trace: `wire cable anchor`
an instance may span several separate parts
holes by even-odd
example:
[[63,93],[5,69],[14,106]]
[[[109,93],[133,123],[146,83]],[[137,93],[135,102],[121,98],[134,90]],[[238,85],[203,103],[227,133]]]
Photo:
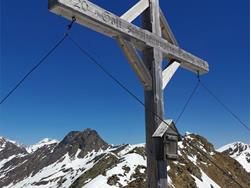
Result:
[[76,17],[74,16],[73,15],[72,20],[67,26],[67,30],[65,34],[65,35],[69,35],[69,33],[73,25],[76,20]]
[[73,24],[76,20],[75,16],[73,16],[72,19],[71,23],[67,26],[69,31],[70,28],[71,29]]

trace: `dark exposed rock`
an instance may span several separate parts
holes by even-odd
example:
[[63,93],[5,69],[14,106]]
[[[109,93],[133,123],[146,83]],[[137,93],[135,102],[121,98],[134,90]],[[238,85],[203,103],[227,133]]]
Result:
[[131,179],[136,179],[141,178],[142,179],[146,179],[146,167],[141,165],[138,165],[135,170],[135,174],[134,172],[130,178]]
[[115,185],[119,185],[117,186],[121,187],[121,184],[117,181],[119,181],[119,177],[116,176],[118,175],[113,175],[109,177],[107,181],[107,184],[112,186]]
[[33,183],[33,185],[38,186],[42,185],[46,185],[49,181],[41,181]]
[[87,129],[86,128],[83,132],[75,131],[73,131],[66,135],[64,138],[58,145],[55,149],[56,150],[65,150],[69,151],[70,155],[71,155],[75,154],[78,149],[81,149],[81,151],[78,156],[78,157],[83,158],[88,152],[93,151],[91,150],[97,151],[100,149],[106,149],[109,145],[99,136],[95,130]]
[[122,168],[124,171],[124,175],[128,173],[130,171],[130,167],[126,166],[125,164]]

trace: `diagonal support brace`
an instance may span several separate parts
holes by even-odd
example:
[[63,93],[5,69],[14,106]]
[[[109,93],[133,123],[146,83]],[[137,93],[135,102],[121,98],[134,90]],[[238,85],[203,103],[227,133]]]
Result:
[[124,38],[118,38],[117,40],[119,44],[126,56],[130,64],[146,90],[151,90],[152,88],[152,78],[149,72],[141,58],[138,54],[135,47],[129,42],[128,41],[123,39]]
[[160,8],[160,24],[162,33],[162,37],[172,44],[176,45],[174,46],[179,46],[179,45],[169,25],[162,10]]
[[181,64],[175,61],[169,65],[162,73],[163,81],[162,89],[164,90],[167,85],[178,68],[179,68],[180,65]]
[[147,0],[141,0],[137,3],[125,13],[119,18],[121,18],[129,22],[131,22],[147,9],[149,6],[149,1]]

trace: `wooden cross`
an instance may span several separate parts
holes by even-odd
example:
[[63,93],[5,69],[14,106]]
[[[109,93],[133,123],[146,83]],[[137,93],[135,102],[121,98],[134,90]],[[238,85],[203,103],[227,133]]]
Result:
[[[141,0],[120,17],[94,4],[87,0],[48,0],[49,4],[49,10],[68,19],[76,18],[76,22],[98,32],[102,33],[117,40],[133,69],[144,87],[145,95],[146,148],[147,156],[147,188],[168,188],[167,177],[167,164],[166,160],[156,160],[156,143],[152,136],[163,118],[164,111],[163,96],[163,91],[178,67],[184,68],[199,74],[203,74],[209,72],[209,67],[207,62],[180,48],[165,18],[163,13],[159,7],[159,0]],[[142,25],[143,29],[131,23],[137,17],[142,14]],[[162,63],[163,59],[167,59],[170,63],[166,69],[162,71]],[[142,51],[142,57],[138,54],[137,50]]]

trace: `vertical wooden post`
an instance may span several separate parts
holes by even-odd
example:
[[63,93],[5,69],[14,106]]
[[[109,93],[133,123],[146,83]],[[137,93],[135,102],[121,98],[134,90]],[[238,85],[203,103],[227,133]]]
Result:
[[[156,145],[159,143],[155,143],[152,137],[153,134],[161,122],[158,117],[155,116],[154,113],[163,119],[164,109],[163,97],[162,82],[162,61],[163,59],[161,51],[156,48],[149,47],[143,51],[143,59],[145,64],[149,70],[152,76],[152,90],[149,91],[145,90],[145,102],[146,108],[145,112],[146,136],[146,142],[147,164],[147,188],[167,188],[167,165],[166,161],[162,160],[160,161],[156,160]],[[159,13],[159,0],[149,0],[149,8],[143,13],[142,18],[142,24],[143,28],[161,37],[161,31]],[[147,109],[151,109],[150,111]]]

